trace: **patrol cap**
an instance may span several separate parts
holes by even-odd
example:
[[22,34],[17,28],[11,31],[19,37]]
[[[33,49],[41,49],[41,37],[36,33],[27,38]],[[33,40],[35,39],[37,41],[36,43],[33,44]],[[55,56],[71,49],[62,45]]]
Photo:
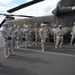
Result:
[[16,27],[19,28],[20,28],[20,26]]
[[55,23],[54,26],[55,27],[56,27]]
[[26,27],[26,24],[23,24],[23,27]]
[[14,26],[15,27],[16,27],[15,23]]
[[62,25],[59,25],[59,27],[62,27]]
[[6,22],[2,25],[4,26],[8,26],[8,24]]
[[14,27],[9,28],[12,30],[13,28]]
[[49,25],[47,24],[46,22],[45,26]]
[[47,25],[43,23],[42,22],[41,27]]
[[28,25],[24,26],[27,28],[28,28]]
[[35,23],[35,26],[38,27],[39,25],[39,23]]

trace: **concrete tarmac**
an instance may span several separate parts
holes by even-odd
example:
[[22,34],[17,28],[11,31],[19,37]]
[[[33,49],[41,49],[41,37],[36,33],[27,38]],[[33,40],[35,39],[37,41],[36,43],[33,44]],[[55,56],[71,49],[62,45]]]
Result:
[[47,50],[44,51],[46,52],[42,52],[41,49],[40,44],[37,46],[34,45],[31,47],[26,48],[24,47],[17,49],[14,51],[15,55],[14,56],[10,56],[7,60],[4,56],[4,51],[3,49],[4,47],[2,43],[2,38],[0,38],[0,60],[2,63],[2,65],[0,65],[0,75],[75,75],[75,46],[65,45],[63,45],[63,48],[56,49],[55,50],[54,45],[53,43],[47,44]]

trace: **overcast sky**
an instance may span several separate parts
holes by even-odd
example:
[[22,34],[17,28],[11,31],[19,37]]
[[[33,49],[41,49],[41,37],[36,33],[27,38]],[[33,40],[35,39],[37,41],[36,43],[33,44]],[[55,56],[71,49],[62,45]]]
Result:
[[[15,14],[19,15],[23,15],[36,16],[45,16],[52,15],[52,13],[51,13],[54,8],[55,8],[57,3],[59,0],[45,0],[43,1],[38,3],[27,7],[14,12],[15,13],[11,13],[13,14],[17,15]],[[16,6],[18,6],[25,3],[29,1],[32,1],[30,0],[0,0],[0,13],[7,14],[7,12],[6,11]],[[5,16],[0,15],[0,24],[1,22],[5,17]],[[18,16],[18,18],[19,18],[19,17]]]

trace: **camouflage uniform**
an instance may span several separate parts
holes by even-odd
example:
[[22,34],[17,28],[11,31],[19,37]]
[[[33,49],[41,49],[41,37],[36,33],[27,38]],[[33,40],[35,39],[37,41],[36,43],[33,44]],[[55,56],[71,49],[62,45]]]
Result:
[[4,50],[5,58],[8,58],[11,52],[12,46],[11,42],[12,44],[12,38],[11,33],[12,33],[10,29],[8,28],[8,24],[6,23],[2,26],[5,28],[1,31],[3,38],[4,46]]
[[13,27],[10,28],[11,32],[12,36],[11,34],[12,38],[12,51],[15,50],[16,46],[16,38],[17,36],[15,31]]
[[22,36],[23,34],[19,25],[17,29],[15,32],[17,37],[16,36],[18,48],[22,47]]
[[35,44],[37,45],[40,39],[39,34],[39,27],[36,27],[34,31],[35,31]]
[[30,44],[33,44],[34,34],[35,36],[33,26],[30,26],[29,30],[30,36]]
[[30,33],[29,26],[27,25],[24,30],[25,34],[25,39],[26,39],[25,43],[26,47],[31,46],[30,41],[31,38],[30,37],[31,34]]
[[46,30],[44,29],[45,25],[46,24],[41,24],[41,29],[40,27],[39,33],[41,40],[41,47],[43,52],[45,49],[45,44],[47,33],[46,35]]
[[49,42],[50,30],[48,26],[46,24],[45,28],[46,34],[47,32],[46,41]]
[[52,34],[53,36],[54,43],[56,43],[56,33],[57,29],[55,24],[54,27],[51,32],[51,36]]
[[70,45],[72,45],[73,42],[75,38],[75,25],[72,27],[71,36],[72,34],[71,41]]
[[63,37],[64,33],[62,29],[62,25],[59,25],[59,28],[56,33],[56,41],[55,48],[59,47],[58,46],[58,44],[61,49],[63,42]]

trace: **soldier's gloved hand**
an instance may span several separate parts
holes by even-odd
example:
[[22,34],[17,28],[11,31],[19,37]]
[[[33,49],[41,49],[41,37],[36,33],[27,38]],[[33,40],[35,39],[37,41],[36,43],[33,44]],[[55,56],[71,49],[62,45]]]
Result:
[[11,40],[13,38],[9,37],[8,36],[8,40]]

